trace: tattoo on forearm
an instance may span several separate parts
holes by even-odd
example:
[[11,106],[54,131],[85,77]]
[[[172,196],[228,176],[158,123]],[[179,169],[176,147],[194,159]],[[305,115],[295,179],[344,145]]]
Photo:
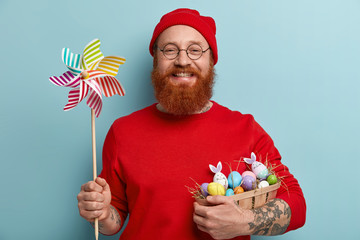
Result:
[[112,206],[110,206],[111,212],[111,218],[114,222],[115,220],[117,225],[121,225],[121,219],[119,214],[117,210]]
[[[98,225],[98,230],[101,232],[104,228],[104,224],[99,222]],[[90,223],[95,229],[95,222],[90,222]]]
[[[99,232],[103,233],[104,234],[110,234],[110,235],[114,233],[115,229],[120,229],[121,225],[121,219],[119,214],[115,207],[114,207],[110,205],[110,213],[108,217],[100,222],[99,220],[98,228]],[[90,222],[90,223],[94,228],[95,224],[94,221]]]
[[285,201],[281,199],[275,199],[265,204],[263,207],[261,207],[253,210],[254,216],[254,221],[248,224],[253,235],[278,235],[284,233],[289,225],[291,217],[291,209]]

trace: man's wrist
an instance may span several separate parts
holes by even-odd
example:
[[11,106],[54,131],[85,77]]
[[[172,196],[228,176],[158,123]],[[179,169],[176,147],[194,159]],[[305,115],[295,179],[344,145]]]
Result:
[[252,232],[250,227],[252,222],[254,222],[255,216],[253,211],[251,210],[245,209],[242,214],[242,218],[243,218],[240,224],[241,225],[240,228],[241,229],[240,232],[239,236],[248,235],[252,235]]
[[[114,234],[120,229],[121,225],[121,218],[119,214],[115,208],[111,205],[110,205],[106,215],[101,219],[99,219],[98,224],[99,232],[106,235],[110,235]],[[93,221],[89,223],[94,227],[94,221]]]

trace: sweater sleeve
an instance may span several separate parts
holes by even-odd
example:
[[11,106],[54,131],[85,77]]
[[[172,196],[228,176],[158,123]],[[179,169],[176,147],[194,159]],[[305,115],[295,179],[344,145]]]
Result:
[[306,214],[306,205],[304,196],[301,188],[296,178],[290,173],[288,168],[281,161],[281,157],[278,151],[274,145],[273,141],[269,135],[263,130],[261,126],[254,121],[254,130],[255,132],[254,136],[257,136],[255,140],[254,149],[253,149],[257,156],[259,161],[263,162],[270,170],[274,172],[277,177],[281,180],[281,187],[278,189],[276,198],[282,199],[289,204],[291,211],[291,218],[290,223],[286,231],[294,230],[301,227],[305,224]]
[[126,189],[126,185],[123,179],[124,179],[121,172],[119,167],[118,156],[118,147],[116,141],[114,130],[114,124],[110,129],[105,139],[104,143],[102,156],[103,168],[99,176],[105,179],[110,187],[112,200],[111,198],[111,205],[116,208],[121,218],[121,229],[125,221],[128,214],[128,206],[126,197],[125,193]]

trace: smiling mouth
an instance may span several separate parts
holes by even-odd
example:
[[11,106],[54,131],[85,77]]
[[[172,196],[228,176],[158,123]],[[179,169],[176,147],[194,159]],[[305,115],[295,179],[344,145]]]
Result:
[[170,81],[175,85],[181,85],[192,86],[196,81],[197,77],[196,77],[197,75],[193,73],[189,72],[179,72],[171,74]]
[[185,78],[194,76],[194,74],[193,73],[189,73],[181,72],[182,73],[177,73],[171,74],[175,77],[184,77]]

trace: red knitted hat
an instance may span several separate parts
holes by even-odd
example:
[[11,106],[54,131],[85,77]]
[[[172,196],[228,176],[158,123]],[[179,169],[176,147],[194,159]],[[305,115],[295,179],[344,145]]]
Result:
[[176,25],[186,25],[194,28],[201,33],[208,43],[213,53],[214,65],[217,63],[218,58],[216,38],[215,39],[216,29],[215,21],[211,17],[205,16],[201,16],[198,11],[190,9],[184,8],[180,8],[166,14],[160,19],[160,21],[155,28],[153,34],[149,47],[150,53],[153,57],[154,53],[153,50],[153,46],[157,38],[163,31],[169,27]]

